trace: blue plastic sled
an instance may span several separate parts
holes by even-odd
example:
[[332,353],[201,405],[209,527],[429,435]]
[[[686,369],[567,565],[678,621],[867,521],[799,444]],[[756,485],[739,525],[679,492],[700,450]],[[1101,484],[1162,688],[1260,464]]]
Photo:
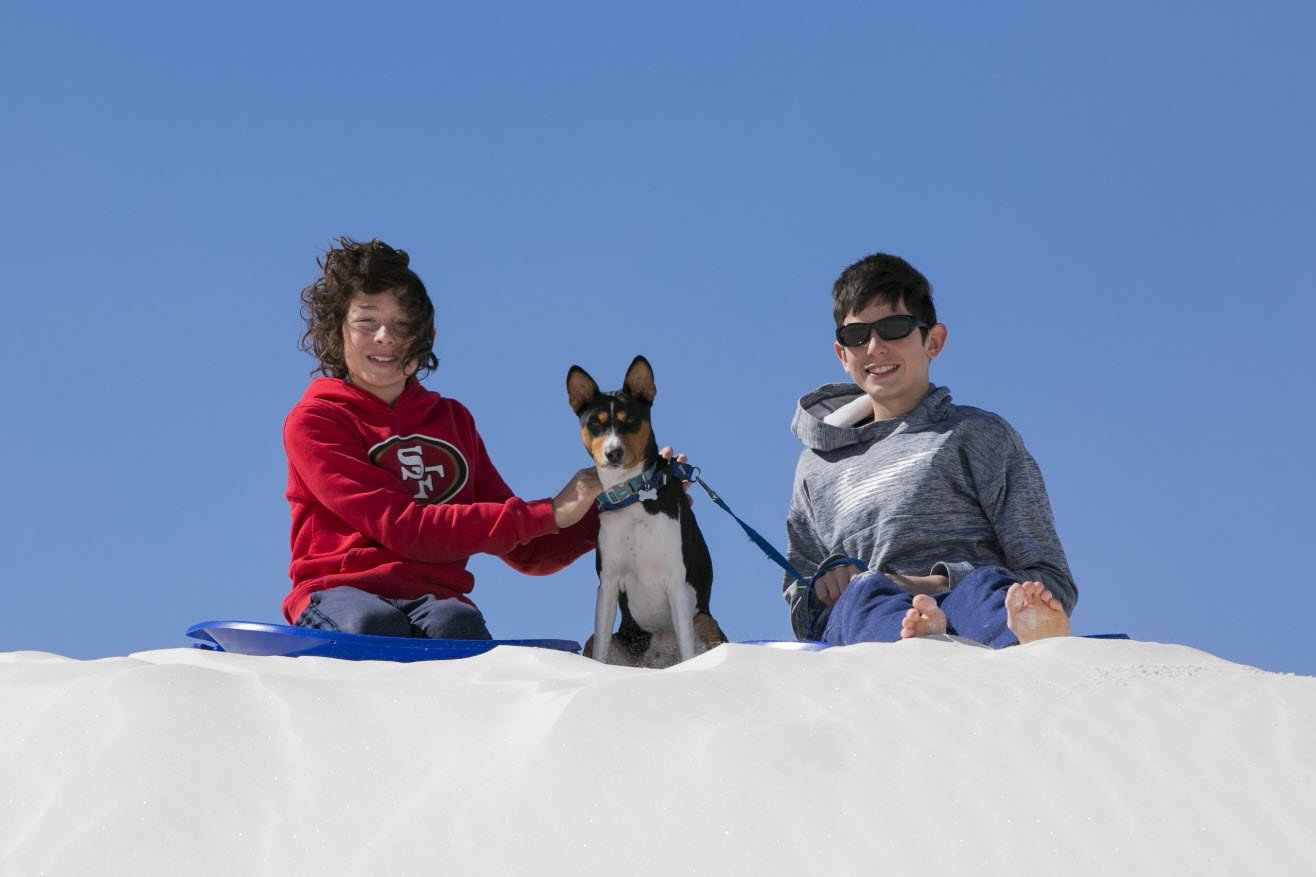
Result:
[[[583,647],[576,641],[553,639],[496,640],[439,640],[374,636],[317,630],[256,622],[236,621],[207,621],[188,628],[187,635],[197,640],[194,648],[258,656],[305,656],[328,657],[349,660],[382,660],[398,662],[458,659],[485,653],[500,645],[542,648],[580,654]],[[766,640],[750,640],[742,643],[795,651],[820,651],[829,647],[828,643]],[[1087,635],[1092,638],[1129,639],[1124,633]]]
[[209,650],[260,656],[305,656],[328,657],[349,660],[380,660],[407,662],[464,658],[487,652],[500,645],[531,647],[579,653],[583,647],[576,641],[553,639],[504,640],[438,640],[376,636],[317,630],[256,622],[236,621],[207,621],[188,628],[187,635],[197,640],[193,647]]

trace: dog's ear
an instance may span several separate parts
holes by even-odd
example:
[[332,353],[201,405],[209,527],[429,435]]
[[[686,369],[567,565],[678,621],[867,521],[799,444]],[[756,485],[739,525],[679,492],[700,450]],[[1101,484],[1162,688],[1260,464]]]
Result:
[[579,366],[573,365],[568,372],[566,383],[570,407],[579,416],[588,403],[598,394],[599,390],[597,383]]
[[642,356],[636,356],[627,371],[623,384],[623,390],[630,395],[652,404],[656,396],[656,389],[652,369],[648,361]]

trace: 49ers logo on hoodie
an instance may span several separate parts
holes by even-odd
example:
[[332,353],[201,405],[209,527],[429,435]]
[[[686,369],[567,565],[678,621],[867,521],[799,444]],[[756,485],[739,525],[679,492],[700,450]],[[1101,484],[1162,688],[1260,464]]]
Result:
[[411,492],[415,501],[423,505],[444,503],[461,490],[468,478],[468,464],[456,447],[445,441],[421,435],[411,435],[404,437],[392,437],[370,449],[369,458],[376,465],[399,474],[401,479]]

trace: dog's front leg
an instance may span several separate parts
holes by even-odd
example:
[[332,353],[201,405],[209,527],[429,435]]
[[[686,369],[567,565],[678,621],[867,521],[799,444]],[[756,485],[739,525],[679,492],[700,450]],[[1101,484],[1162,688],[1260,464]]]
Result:
[[617,610],[620,588],[620,579],[616,574],[604,571],[600,575],[600,582],[596,599],[594,636],[591,657],[603,663],[607,663]]
[[669,583],[667,593],[673,628],[677,639],[678,647],[682,661],[687,661],[694,657],[694,618],[696,597],[694,589],[684,581],[677,580]]

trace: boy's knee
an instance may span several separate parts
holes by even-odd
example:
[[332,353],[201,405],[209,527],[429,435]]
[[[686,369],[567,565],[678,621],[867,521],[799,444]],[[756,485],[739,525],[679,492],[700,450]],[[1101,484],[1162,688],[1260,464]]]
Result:
[[900,623],[910,606],[913,597],[879,571],[873,570],[855,576],[832,608],[823,633],[823,639],[834,645],[846,645],[859,642],[894,642],[900,640]]
[[297,622],[297,626],[356,634],[398,637],[411,637],[410,623],[404,614],[380,597],[349,587],[338,587],[313,594],[307,608]]
[[421,611],[412,613],[412,623],[427,637],[433,639],[487,640],[492,639],[482,614],[475,606],[454,598],[429,600]]

